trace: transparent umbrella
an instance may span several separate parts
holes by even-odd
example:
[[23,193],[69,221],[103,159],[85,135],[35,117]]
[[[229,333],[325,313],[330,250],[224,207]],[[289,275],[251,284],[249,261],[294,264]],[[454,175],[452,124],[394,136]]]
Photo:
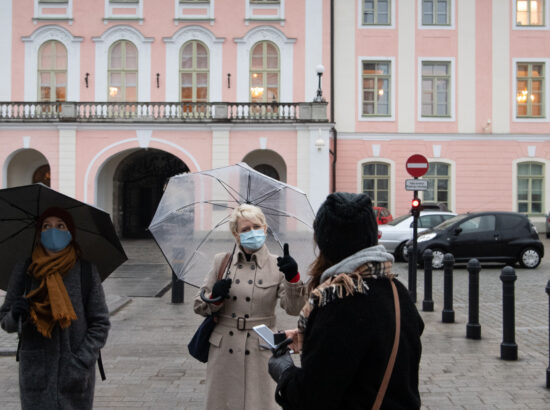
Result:
[[254,170],[244,163],[205,171],[174,176],[169,181],[149,228],[152,234],[174,272],[180,279],[194,286],[201,286],[205,276],[212,266],[214,255],[221,252],[231,252],[235,242],[229,228],[229,219],[233,209],[244,203],[250,203],[261,208],[266,217],[268,226],[268,238],[266,242],[271,253],[281,255],[283,243],[289,243],[290,253],[297,261],[301,272],[305,272],[314,258],[313,225],[314,213],[305,193],[297,188],[276,180]]

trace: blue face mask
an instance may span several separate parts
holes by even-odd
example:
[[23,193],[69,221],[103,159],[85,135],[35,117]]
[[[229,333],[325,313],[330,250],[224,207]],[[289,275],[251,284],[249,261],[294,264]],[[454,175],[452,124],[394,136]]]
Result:
[[266,235],[263,229],[257,230],[251,230],[240,234],[240,243],[243,248],[254,251],[260,249],[263,245],[266,239]]
[[55,228],[51,228],[41,233],[41,242],[44,247],[48,250],[52,252],[58,252],[66,248],[70,242],[72,238],[70,231],[63,231]]

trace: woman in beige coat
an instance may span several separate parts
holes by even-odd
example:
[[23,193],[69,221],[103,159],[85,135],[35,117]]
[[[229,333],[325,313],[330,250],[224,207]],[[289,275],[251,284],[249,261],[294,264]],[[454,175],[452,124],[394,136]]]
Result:
[[[299,275],[296,261],[285,252],[285,256],[278,258],[274,255],[270,254],[265,244],[267,229],[266,219],[260,208],[251,205],[243,204],[233,211],[230,222],[230,228],[237,244],[237,249],[234,254],[225,279],[217,280],[217,274],[225,254],[216,255],[212,269],[205,278],[205,282],[194,302],[195,313],[205,316],[217,311],[218,322],[210,338],[210,348],[208,357],[206,387],[206,409],[215,410],[229,409],[234,410],[266,410],[279,408],[274,399],[275,385],[266,371],[271,352],[260,347],[262,343],[252,328],[257,325],[264,324],[273,329],[276,323],[275,309],[278,298],[282,307],[289,315],[298,315],[305,302],[305,290]],[[221,296],[223,301],[216,303],[206,303],[199,296],[203,289],[212,299]]]

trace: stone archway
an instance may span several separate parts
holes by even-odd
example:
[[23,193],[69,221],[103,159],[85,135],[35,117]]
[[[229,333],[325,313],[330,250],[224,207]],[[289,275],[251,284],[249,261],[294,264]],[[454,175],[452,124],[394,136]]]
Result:
[[45,156],[37,150],[31,149],[23,149],[13,155],[7,164],[6,171],[5,183],[7,187],[12,187],[26,185],[38,182],[44,183],[45,185],[50,186],[50,166]]
[[150,237],[147,228],[155,212],[169,178],[174,175],[190,171],[185,163],[173,155],[157,149],[140,149],[128,155],[120,161],[114,173],[113,184],[113,209],[119,211],[114,214],[115,225],[122,236],[128,238],[145,238]]
[[242,161],[248,164],[252,168],[270,177],[285,183],[287,179],[287,168],[284,160],[276,151],[265,149],[263,150],[255,150],[250,152],[244,157]]

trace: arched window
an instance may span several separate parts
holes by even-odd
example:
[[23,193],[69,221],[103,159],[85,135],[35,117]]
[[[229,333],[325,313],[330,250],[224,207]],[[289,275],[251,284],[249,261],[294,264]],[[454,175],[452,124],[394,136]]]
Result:
[[517,164],[517,204],[518,212],[529,214],[543,214],[543,200],[544,194],[543,190],[544,182],[544,164],[535,162],[525,162]]
[[45,42],[40,48],[38,55],[38,73],[39,95],[40,101],[53,102],[66,101],[67,83],[67,51],[64,45],[60,42],[55,40]]
[[428,190],[423,192],[423,201],[430,202],[444,203],[449,210],[449,186],[450,184],[449,165],[441,162],[431,162],[429,165],[429,169],[422,179],[427,180],[428,182]]
[[384,207],[389,209],[390,207],[389,189],[390,185],[390,165],[385,163],[373,162],[363,164],[362,171],[362,191],[371,198],[374,206]]
[[109,51],[108,82],[108,100],[114,102],[133,102],[137,101],[138,59],[137,47],[132,43],[126,40],[121,40],[113,44]]
[[180,97],[182,102],[208,102],[209,57],[208,50],[204,44],[196,40],[192,40],[184,44],[180,53]]
[[268,41],[261,41],[254,45],[251,51],[250,74],[250,98],[251,102],[266,102],[279,101],[279,86],[280,78],[279,55],[279,51],[276,45]]

